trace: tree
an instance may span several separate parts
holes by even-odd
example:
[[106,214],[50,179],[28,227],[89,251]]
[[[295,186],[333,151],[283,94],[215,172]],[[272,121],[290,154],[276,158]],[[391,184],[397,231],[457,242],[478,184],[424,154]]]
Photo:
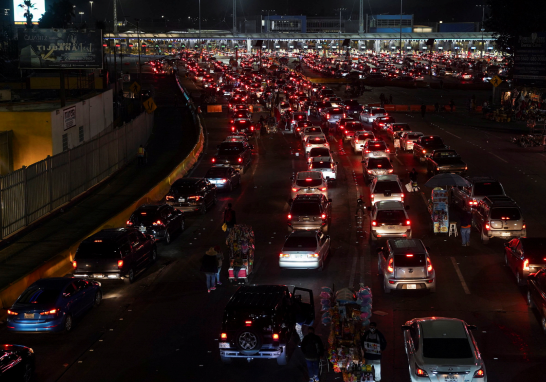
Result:
[[49,6],[48,10],[44,13],[42,17],[39,21],[39,28],[66,28],[72,23],[72,19],[76,16],[74,9],[74,5],[68,0],[59,0]]
[[546,24],[542,21],[546,12],[546,2],[533,0],[521,0],[517,1],[509,0],[487,0],[488,8],[487,7],[488,14],[485,23],[486,30],[493,32],[498,49],[512,56],[520,36],[528,36],[532,33],[544,31]]
[[35,5],[33,2],[32,4],[30,0],[24,0],[24,2],[23,3],[18,5],[20,7],[24,9],[25,11],[24,16],[26,19],[26,28],[30,29],[33,28],[33,22],[32,24],[33,15],[31,12],[32,9],[36,9]]

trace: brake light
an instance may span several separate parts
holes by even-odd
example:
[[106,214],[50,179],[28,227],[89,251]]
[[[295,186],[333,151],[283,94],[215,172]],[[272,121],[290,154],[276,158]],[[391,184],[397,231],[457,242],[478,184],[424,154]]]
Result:
[[273,336],[273,340],[278,340],[279,338],[279,334],[274,333]]
[[490,230],[490,226],[489,222],[486,222],[485,224],[485,228],[486,230]]
[[427,258],[427,271],[430,272],[434,269],[433,268],[431,262],[429,258]]
[[370,153],[370,150],[365,150],[365,153]]
[[297,192],[299,190],[296,188],[292,188],[293,193],[294,192]]
[[528,271],[529,271],[529,259],[525,259],[523,263],[523,270]]
[[72,263],[73,269],[77,269],[77,261],[73,261]]
[[292,219],[292,215],[290,214],[288,214],[288,218],[289,220]]
[[389,169],[388,172],[389,173],[393,173],[393,169]]
[[371,222],[372,226],[377,226],[377,222],[375,220]]
[[325,191],[328,189],[326,187],[322,187],[321,190],[321,191]]
[[388,153],[390,153],[390,149],[387,148],[385,151]]
[[287,254],[280,253],[279,257],[282,258],[287,258],[291,255]]
[[172,196],[167,195],[166,198],[166,200],[174,200],[174,197]]
[[122,260],[118,260],[118,269],[121,269],[123,267],[124,261]]
[[331,118],[330,117],[330,114],[327,114],[327,119]]
[[212,163],[215,163],[216,159],[217,158],[212,157],[214,158],[211,159]]
[[522,229],[526,229],[526,226],[525,221],[522,226]]
[[238,162],[241,163],[242,162],[242,158],[238,158]]
[[19,313],[9,310],[7,310],[8,315],[18,315]]
[[389,273],[393,273],[394,272],[393,263],[393,258],[390,258],[388,263],[387,270]]
[[221,333],[221,339],[227,339],[227,333]]
[[157,221],[152,224],[155,225],[162,225],[160,226],[164,225],[162,221],[160,220]]
[[250,129],[252,131],[254,131],[254,126],[251,126]]
[[423,154],[426,154],[426,150],[422,150]]
[[410,220],[406,220],[406,224],[405,222],[406,226],[410,226],[411,225],[411,221]]
[[416,371],[415,371],[417,376],[420,377],[428,377],[428,373],[424,370],[420,368],[416,365],[415,367]]
[[321,217],[321,219],[324,219],[322,220],[326,219],[326,214],[322,214]]
[[48,311],[42,312],[41,311],[40,315],[54,315],[58,313],[59,311],[59,309],[57,308],[55,308]]
[[313,253],[315,254],[310,254],[306,257],[311,258],[318,258],[319,256],[319,254],[317,253]]
[[474,375],[475,378],[483,378],[485,375],[485,373],[483,369],[480,369],[476,371]]
[[252,321],[245,321],[245,326],[251,326],[252,325]]

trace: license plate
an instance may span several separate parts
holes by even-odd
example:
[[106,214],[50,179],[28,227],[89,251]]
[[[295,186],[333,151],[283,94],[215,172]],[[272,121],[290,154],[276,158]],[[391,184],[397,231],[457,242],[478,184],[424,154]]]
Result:
[[27,319],[32,319],[34,318],[34,314],[32,313],[24,313],[24,318]]
[[309,221],[310,219],[311,218],[305,217],[301,219],[304,221]]
[[458,376],[454,375],[444,375],[444,379],[442,379],[446,382],[457,382],[458,380]]
[[416,284],[407,284],[406,288],[409,289],[416,289]]
[[510,232],[502,232],[502,236],[510,236]]
[[299,259],[303,257],[302,256],[301,254],[294,254],[296,255],[292,255],[292,257]]
[[226,349],[230,348],[230,344],[226,342],[220,342],[219,344],[219,348],[222,349]]
[[380,175],[384,175],[387,173],[383,170],[381,170],[376,172],[378,173],[376,174]]
[[390,225],[386,227],[388,228],[387,229],[391,230],[395,229],[395,226]]
[[94,273],[93,278],[101,278],[104,276],[101,274],[95,274]]
[[179,198],[179,202],[185,202],[185,198]]
[[139,227],[140,232],[145,232],[146,231],[146,227],[142,226]]

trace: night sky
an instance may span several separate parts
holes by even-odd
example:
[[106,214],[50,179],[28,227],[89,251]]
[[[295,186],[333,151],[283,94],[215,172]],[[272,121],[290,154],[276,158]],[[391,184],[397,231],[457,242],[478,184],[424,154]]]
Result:
[[[350,15],[353,21],[358,19],[359,0],[341,0],[337,1],[317,0],[237,0],[238,17],[259,15],[262,9],[270,9],[275,10],[277,14],[296,15],[303,14],[309,16],[340,16],[334,9],[340,7],[348,9],[343,14],[343,18],[348,19]],[[430,21],[481,21],[481,9],[477,8],[475,4],[483,4],[485,0],[404,0],[404,13],[414,14],[416,23]],[[188,16],[196,18],[198,14],[198,0],[165,0],[161,1],[147,0],[118,0],[118,19],[123,20],[124,16],[130,21],[136,17],[146,19],[159,19],[163,16],[172,21],[179,20],[188,22]],[[230,28],[231,24],[232,0],[201,0],[202,18],[208,20],[203,22],[203,28],[218,29]],[[391,1],[377,0],[364,0],[365,14],[399,13],[400,4],[398,0]],[[95,18],[112,21],[112,0],[94,0],[93,7],[93,14]],[[86,20],[90,13],[90,6],[88,0],[77,0],[72,2],[77,6],[77,11],[84,11]],[[13,8],[13,1],[7,0],[0,0],[1,8]],[[46,0],[47,5],[54,0]],[[191,27],[190,23],[185,27]]]

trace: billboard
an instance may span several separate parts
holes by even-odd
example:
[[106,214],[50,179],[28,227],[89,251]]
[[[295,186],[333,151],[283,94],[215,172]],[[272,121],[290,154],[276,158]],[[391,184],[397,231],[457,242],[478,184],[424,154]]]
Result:
[[36,28],[28,29],[19,29],[18,41],[18,45],[21,69],[91,69],[102,68],[103,64],[103,54],[102,35],[100,30],[94,31],[82,31],[67,29],[42,29]]
[[515,50],[514,59],[514,66],[513,77],[516,81],[518,85],[523,85],[546,86],[546,33],[534,33],[529,36],[520,36]]
[[[38,24],[39,19],[42,17],[46,10],[45,4],[45,0],[33,0],[32,3],[34,4],[35,8],[31,10],[30,14],[33,14],[33,24]],[[14,20],[14,24],[26,24],[26,19],[24,16],[25,8],[18,6],[24,2],[21,0],[13,0]]]

